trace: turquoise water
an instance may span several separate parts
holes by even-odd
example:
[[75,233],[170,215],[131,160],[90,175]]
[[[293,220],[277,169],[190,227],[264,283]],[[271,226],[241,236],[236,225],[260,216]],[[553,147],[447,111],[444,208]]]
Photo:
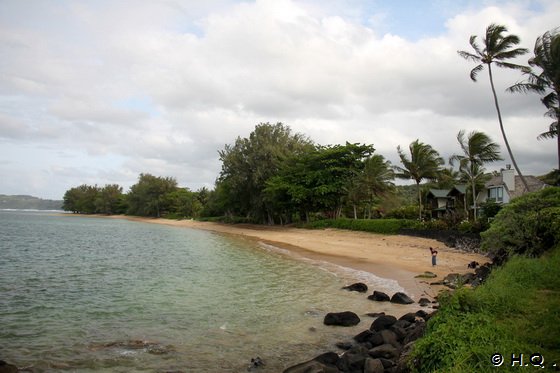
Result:
[[396,283],[324,263],[301,260],[269,246],[204,231],[111,219],[64,216],[35,212],[0,211],[0,358],[23,367],[31,366],[35,371],[110,372],[244,372],[252,357],[261,357],[267,365],[258,371],[274,373],[332,348],[333,343],[368,327],[371,321],[366,318],[357,328],[343,330],[322,325],[323,316],[328,312],[351,310],[359,314],[387,310],[366,299],[365,295],[340,291],[341,287],[358,279],[374,284],[377,289],[388,291],[400,290]]

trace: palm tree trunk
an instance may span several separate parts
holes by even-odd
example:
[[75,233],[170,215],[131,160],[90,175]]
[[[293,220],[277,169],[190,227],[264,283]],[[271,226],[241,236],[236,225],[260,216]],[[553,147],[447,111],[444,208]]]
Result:
[[505,144],[514,167],[521,179],[526,191],[529,192],[529,189],[527,183],[518,166],[515,160],[508,141],[504,129],[501,114],[498,102],[498,100],[493,81],[493,77],[491,69],[491,64],[488,64],[488,68],[491,87],[494,99],[495,106],[496,108],[499,121],[500,128]]
[[419,205],[419,220],[422,220],[422,203],[421,196],[420,183],[418,181],[416,182],[417,186],[418,199]]
[[476,193],[475,182],[473,178],[472,182],[472,186],[473,202],[473,218],[476,223],[477,220],[477,210],[476,197]]

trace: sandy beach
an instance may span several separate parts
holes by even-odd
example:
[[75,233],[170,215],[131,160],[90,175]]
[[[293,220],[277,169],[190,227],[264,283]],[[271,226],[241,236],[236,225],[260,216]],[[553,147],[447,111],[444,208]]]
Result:
[[[416,300],[423,296],[434,297],[443,288],[439,286],[431,286],[427,283],[434,281],[414,277],[429,270],[437,275],[436,279],[441,279],[450,273],[464,273],[469,271],[467,264],[473,261],[484,263],[489,260],[480,254],[466,253],[449,248],[437,240],[399,235],[383,235],[334,229],[311,230],[288,227],[249,225],[234,225],[188,220],[176,220],[119,216],[109,216],[109,218],[118,218],[141,222],[199,229],[231,235],[235,235],[269,244],[295,252],[303,257],[322,260],[346,267],[372,273],[377,276],[395,280]],[[431,266],[430,246],[438,251],[437,266]]]

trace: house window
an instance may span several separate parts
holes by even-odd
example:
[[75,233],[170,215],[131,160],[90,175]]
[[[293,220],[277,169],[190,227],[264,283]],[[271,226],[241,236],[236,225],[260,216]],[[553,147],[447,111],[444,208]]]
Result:
[[499,202],[503,202],[503,187],[496,187],[492,188],[489,188],[488,191],[488,200],[490,201]]

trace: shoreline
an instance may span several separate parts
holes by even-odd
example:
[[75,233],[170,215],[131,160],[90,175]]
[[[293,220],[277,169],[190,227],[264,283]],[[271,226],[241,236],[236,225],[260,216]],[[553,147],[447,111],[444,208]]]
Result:
[[[449,273],[457,273],[461,274],[469,272],[467,264],[475,260],[481,264],[488,262],[488,258],[480,254],[462,252],[448,247],[438,241],[431,239],[399,235],[385,235],[362,232],[333,229],[313,230],[279,226],[265,226],[244,224],[232,225],[219,223],[190,220],[175,220],[160,218],[151,218],[120,215],[89,215],[93,217],[109,218],[203,230],[245,238],[283,249],[302,257],[319,261],[323,261],[355,270],[367,272],[382,278],[394,280],[417,302],[421,297],[435,298],[444,287],[439,285],[429,285],[430,282],[441,280]],[[431,266],[430,246],[438,250],[438,265]],[[434,280],[414,277],[427,271],[435,273],[437,276]],[[376,289],[369,289],[369,293]]]

